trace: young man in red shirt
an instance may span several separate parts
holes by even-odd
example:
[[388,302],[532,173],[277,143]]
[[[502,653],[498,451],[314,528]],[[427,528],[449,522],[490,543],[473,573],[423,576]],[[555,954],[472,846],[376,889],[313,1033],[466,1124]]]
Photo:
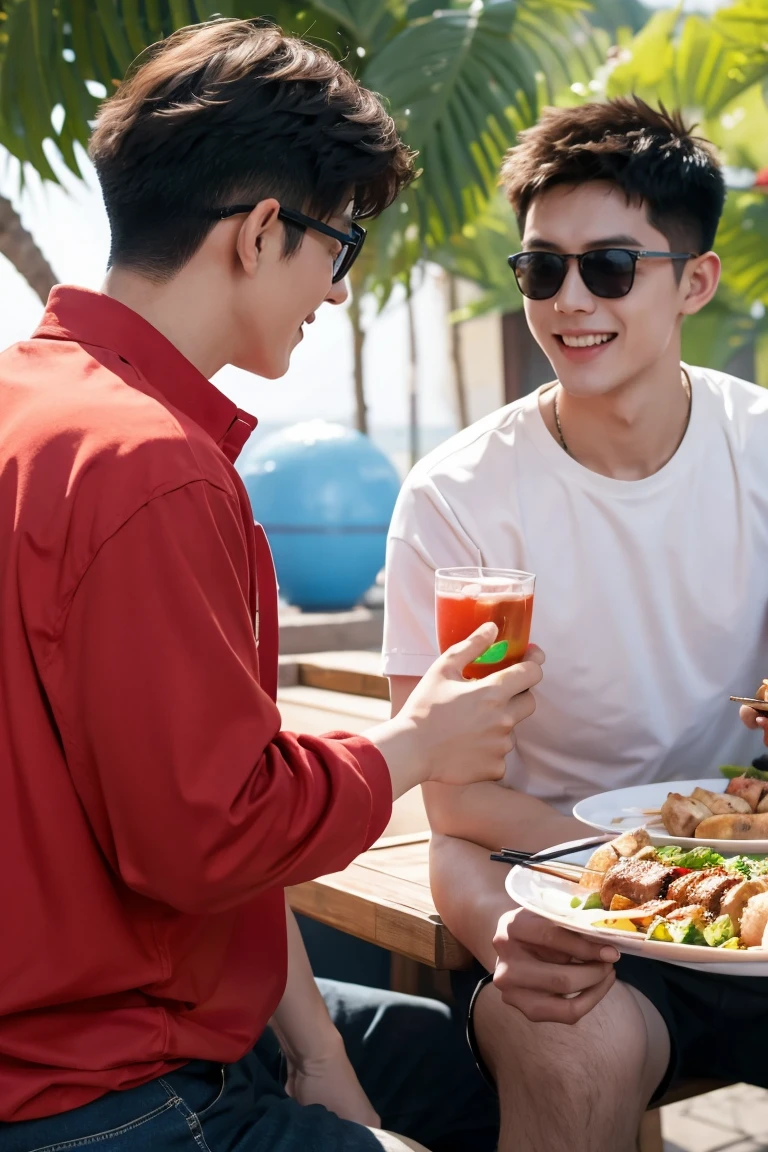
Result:
[[217,391],[208,379],[226,363],[277,379],[319,305],[346,300],[344,277],[365,236],[356,218],[377,215],[413,175],[412,159],[380,103],[327,54],[255,22],[220,21],[176,34],[152,49],[102,110],[91,146],[113,232],[110,268],[102,294],[56,287],[34,338],[0,356],[0,854],[4,940],[0,956],[0,1147],[6,1152],[119,1144],[125,1150],[380,1149],[407,1146],[379,1129],[396,1127],[436,1148],[493,1147],[495,1111],[446,1006],[367,990],[315,985],[283,888],[344,866],[382,833],[394,797],[427,779],[459,784],[501,777],[515,724],[533,710],[528,690],[540,679],[539,657],[478,683],[464,682],[460,670],[493,640],[488,627],[439,660],[399,716],[362,737],[335,733],[322,738],[283,733],[275,704],[277,641],[276,592],[268,546],[232,464],[256,422]]

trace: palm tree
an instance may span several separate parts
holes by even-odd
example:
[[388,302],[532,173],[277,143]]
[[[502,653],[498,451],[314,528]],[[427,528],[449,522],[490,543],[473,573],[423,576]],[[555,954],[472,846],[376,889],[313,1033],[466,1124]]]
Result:
[[[273,0],[56,0],[0,0],[0,143],[23,164],[30,164],[45,180],[57,180],[43,142],[50,141],[69,170],[81,175],[77,146],[85,147],[98,102],[95,85],[112,92],[133,59],[148,45],[181,26],[221,15],[245,18],[274,17],[285,29],[330,47],[366,84],[385,95],[407,141],[419,151],[423,173],[391,218],[373,230],[383,241],[365,276],[358,269],[352,285],[359,294],[371,290],[385,301],[397,280],[408,284],[411,266],[479,214],[492,196],[500,160],[518,129],[536,120],[540,105],[575,80],[592,75],[600,60],[601,47],[582,13],[584,0],[449,0],[438,9],[433,0],[310,0],[302,5]],[[364,336],[355,306],[349,314],[356,325],[356,362],[361,373]],[[32,278],[29,249],[16,251],[15,262],[22,273]],[[365,410],[360,404],[357,422],[365,428]],[[45,282],[38,274],[35,284],[44,296]]]

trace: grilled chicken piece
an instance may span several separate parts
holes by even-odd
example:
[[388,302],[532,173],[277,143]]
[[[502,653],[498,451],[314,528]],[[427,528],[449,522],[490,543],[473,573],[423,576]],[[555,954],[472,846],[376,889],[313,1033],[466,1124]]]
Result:
[[768,877],[762,877],[755,879],[745,879],[727,892],[721,901],[720,914],[728,914],[736,930],[740,929],[741,921],[744,910],[749,900],[760,893],[768,893]]
[[712,816],[703,820],[697,826],[695,833],[696,839],[711,840],[739,840],[743,839],[760,840],[768,838],[768,813],[760,813],[740,814],[733,813],[725,815]]
[[671,835],[686,837],[693,837],[697,825],[706,818],[712,815],[711,809],[693,798],[676,793],[669,793],[661,809],[661,815],[664,826]]
[[642,827],[635,830],[626,832],[610,842],[610,846],[617,855],[621,857],[628,857],[633,856],[640,850],[651,845],[650,837],[645,828]]
[[768,893],[762,893],[754,896],[749,900],[742,913],[740,935],[742,943],[748,947],[761,946],[768,925]]
[[653,860],[639,860],[623,857],[605,873],[600,892],[603,909],[609,909],[613,896],[618,894],[626,897],[638,906],[664,896],[667,888],[676,875],[676,869]]
[[695,904],[677,907],[671,912],[666,915],[666,919],[673,921],[694,921],[697,925],[702,926],[707,922],[708,918],[706,910],[702,905]]
[[746,799],[732,794],[717,793],[697,787],[690,796],[707,807],[713,815],[718,815],[734,813],[752,813],[752,808]]
[[676,900],[679,905],[700,905],[709,913],[719,916],[721,901],[727,892],[741,883],[741,879],[722,868],[713,868],[689,873],[673,881],[669,886],[667,894],[670,899]]
[[758,806],[768,795],[768,784],[763,781],[742,776],[729,780],[726,790],[726,795],[740,796],[750,805],[752,812],[760,810]]
[[665,899],[656,899],[649,901],[622,914],[622,916],[633,920],[668,916],[676,911],[677,906],[673,901]]

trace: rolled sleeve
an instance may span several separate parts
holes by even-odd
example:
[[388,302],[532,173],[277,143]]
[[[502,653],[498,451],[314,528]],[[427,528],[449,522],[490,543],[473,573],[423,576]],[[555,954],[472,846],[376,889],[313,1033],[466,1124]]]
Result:
[[186,912],[216,912],[241,903],[263,889],[300,882],[342,868],[377,837],[389,818],[392,798],[389,771],[379,751],[361,736],[310,737],[283,732],[278,708],[259,685],[257,644],[248,596],[248,559],[237,510],[228,494],[205,481],[190,483],[147,503],[103,545],[78,584],[56,654],[46,675],[70,770],[102,850],[128,887]]

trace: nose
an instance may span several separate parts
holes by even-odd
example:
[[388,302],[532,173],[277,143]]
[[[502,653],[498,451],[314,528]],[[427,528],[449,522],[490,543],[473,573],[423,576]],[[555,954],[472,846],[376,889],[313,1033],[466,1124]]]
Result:
[[346,277],[332,285],[325,299],[325,302],[337,305],[343,304],[349,298],[349,291]]
[[555,310],[563,315],[578,312],[593,313],[595,309],[595,300],[584,283],[576,260],[569,260],[565,279],[562,286],[555,299]]

